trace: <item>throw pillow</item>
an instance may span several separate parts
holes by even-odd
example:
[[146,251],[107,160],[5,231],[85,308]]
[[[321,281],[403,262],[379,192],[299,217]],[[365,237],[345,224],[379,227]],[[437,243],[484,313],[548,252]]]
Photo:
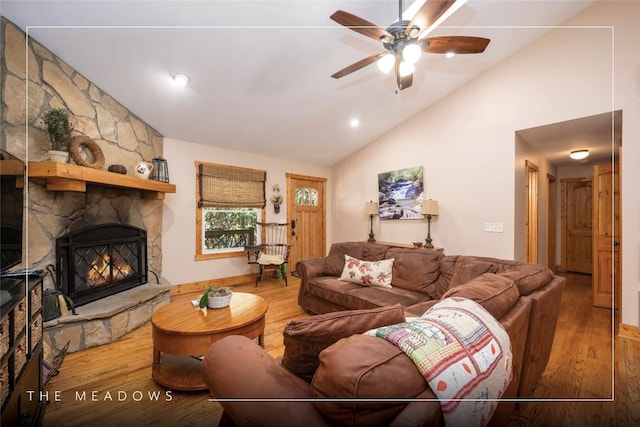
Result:
[[466,283],[477,277],[478,277],[485,273],[494,273],[497,271],[497,267],[492,263],[480,261],[468,261],[458,266],[454,272],[449,285],[449,289]]
[[371,309],[339,311],[304,318],[291,321],[285,328],[283,332],[285,350],[281,363],[290,371],[296,375],[310,382],[319,364],[318,354],[326,348],[342,338],[361,333],[373,328],[404,322],[405,318],[403,308],[398,304],[393,306]]
[[472,300],[479,304],[484,308],[496,319],[500,319],[517,301],[520,295],[517,287],[514,281],[502,275],[498,275],[493,273],[486,273],[481,276],[473,279],[469,282],[463,285],[452,288],[442,296],[442,300],[451,297],[460,297]]
[[391,288],[392,274],[392,270],[394,259],[389,259],[377,261],[365,261],[357,259],[345,254],[345,264],[341,275],[340,280],[347,281],[367,286],[378,286],[387,288]]

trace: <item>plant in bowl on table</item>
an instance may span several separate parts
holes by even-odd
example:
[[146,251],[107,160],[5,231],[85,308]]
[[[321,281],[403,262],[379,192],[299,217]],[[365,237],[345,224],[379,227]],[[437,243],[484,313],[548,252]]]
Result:
[[228,306],[230,302],[232,294],[232,291],[227,287],[216,288],[212,286],[208,286],[203,294],[200,299],[199,304],[199,308],[206,316],[208,308],[222,308]]

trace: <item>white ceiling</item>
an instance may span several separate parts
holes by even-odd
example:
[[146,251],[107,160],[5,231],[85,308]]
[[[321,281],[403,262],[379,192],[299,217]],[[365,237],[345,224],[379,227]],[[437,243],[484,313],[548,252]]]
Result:
[[[559,25],[594,1],[498,1],[470,0],[430,35],[468,35],[491,38],[491,42],[484,53],[447,59],[440,55],[425,54],[416,66],[413,86],[396,94],[394,76],[382,75],[374,64],[338,80],[330,78],[331,74],[358,60],[383,50],[379,43],[336,24],[328,18],[335,10],[342,9],[385,28],[398,18],[398,2],[384,0],[340,1],[24,1],[0,0],[1,13],[44,45],[166,137],[242,151],[327,165],[334,164],[501,61],[549,30],[539,27]],[[190,85],[182,89],[174,85],[169,76],[182,71],[191,77]],[[355,117],[359,118],[361,126],[353,130],[348,123]]]

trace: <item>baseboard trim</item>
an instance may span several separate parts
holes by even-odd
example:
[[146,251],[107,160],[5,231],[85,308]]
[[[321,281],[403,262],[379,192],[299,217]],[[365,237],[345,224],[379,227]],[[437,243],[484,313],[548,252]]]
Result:
[[250,282],[255,282],[256,278],[256,273],[248,274],[223,278],[211,279],[203,281],[191,282],[174,285],[171,289],[171,295],[177,295],[189,293],[202,292],[208,286],[220,287],[221,286],[226,286],[230,287],[236,285],[244,284]]
[[640,341],[640,331],[637,326],[624,324],[620,324],[619,329],[618,337],[635,341]]

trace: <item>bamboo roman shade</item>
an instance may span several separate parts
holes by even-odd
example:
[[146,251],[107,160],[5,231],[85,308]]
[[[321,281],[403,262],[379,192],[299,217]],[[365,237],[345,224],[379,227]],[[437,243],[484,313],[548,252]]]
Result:
[[200,195],[199,207],[232,207],[263,208],[266,203],[265,191],[266,171],[233,167],[215,164],[199,164],[199,171]]

